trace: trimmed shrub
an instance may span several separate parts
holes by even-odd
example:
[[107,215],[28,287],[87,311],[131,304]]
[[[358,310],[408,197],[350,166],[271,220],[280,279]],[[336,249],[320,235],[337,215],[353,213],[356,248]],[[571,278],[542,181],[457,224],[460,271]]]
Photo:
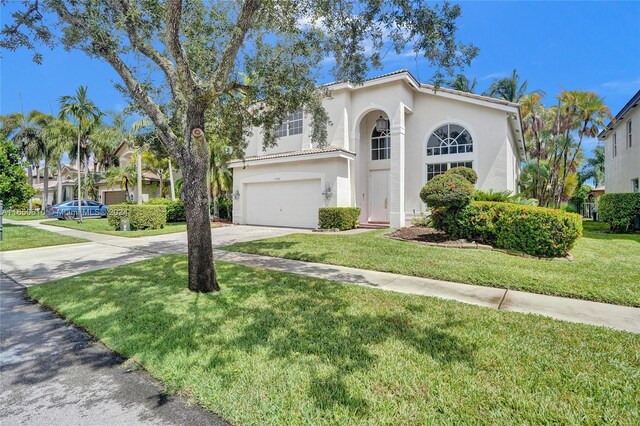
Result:
[[499,248],[521,252],[540,257],[556,257],[566,255],[573,247],[578,237],[582,236],[582,219],[579,215],[552,209],[508,203],[496,202],[474,202],[464,208],[457,210],[436,209],[433,213],[434,226],[444,231],[453,238],[463,238],[482,242]]
[[119,204],[110,206],[107,215],[109,225],[118,231],[122,220],[129,220],[131,230],[157,229],[163,228],[167,221],[166,207],[161,205],[144,205]]
[[463,177],[467,180],[472,184],[474,184],[477,182],[478,178],[476,171],[471,168],[461,166],[459,167],[455,167],[450,169],[445,172],[445,174],[457,174]]
[[170,223],[177,222],[184,222],[186,221],[184,204],[178,199],[174,201],[164,198],[150,198],[144,205],[162,205],[166,207],[166,221]]
[[[227,220],[231,221],[232,219],[233,203],[232,199],[224,195],[218,195],[218,218],[222,220]],[[210,214],[215,217],[214,203],[212,199],[210,206]]]
[[632,230],[637,216],[640,215],[640,193],[611,193],[604,194],[598,198],[598,215],[600,219],[608,224],[612,232],[627,232]]
[[449,174],[444,174],[437,175],[424,185],[420,193],[420,198],[431,208],[462,208],[470,203],[474,189],[472,184],[466,179],[460,175],[455,173]]
[[321,229],[336,229],[343,230],[354,229],[358,224],[358,220],[361,210],[360,208],[354,207],[321,207],[319,210],[319,225]]

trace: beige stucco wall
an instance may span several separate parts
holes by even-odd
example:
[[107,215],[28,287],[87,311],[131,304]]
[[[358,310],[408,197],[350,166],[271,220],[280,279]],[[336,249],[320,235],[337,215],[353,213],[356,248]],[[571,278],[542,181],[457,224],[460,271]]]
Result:
[[[605,140],[605,189],[606,193],[615,193],[632,192],[632,186],[631,179],[640,178],[640,108],[636,108],[623,119],[617,122],[614,128],[614,132],[611,132]],[[627,124],[630,119],[632,122],[632,146],[628,148],[627,141]],[[613,156],[613,133],[617,133],[617,157]]]
[[[422,89],[418,91],[404,80],[391,79],[368,87],[342,87],[331,92],[331,98],[323,101],[331,122],[328,128],[328,144],[356,152],[356,158],[345,170],[337,171],[325,161],[283,162],[269,166],[269,173],[325,173],[333,188],[337,188],[336,201],[331,205],[356,205],[366,210],[368,191],[366,183],[370,169],[390,169],[390,193],[401,181],[404,186],[403,204],[396,199],[392,209],[410,216],[425,209],[419,197],[419,191],[426,181],[426,164],[472,161],[479,178],[477,187],[484,190],[509,191],[516,193],[520,166],[515,139],[509,117],[517,113],[516,108],[468,99]],[[472,153],[432,156],[426,156],[426,143],[432,132],[446,123],[459,124],[466,128],[473,138],[474,148]],[[393,167],[393,160],[370,161],[370,136],[376,120],[381,114],[390,120],[392,135],[392,148],[404,138],[403,162]],[[254,129],[246,150],[245,156],[251,156],[301,150],[312,148],[309,131],[309,119],[305,114],[303,134],[279,138],[278,146],[263,150],[261,129]],[[253,173],[250,166],[246,169],[234,168],[234,185]],[[233,214],[241,214],[241,206]],[[366,219],[366,213],[360,219]]]

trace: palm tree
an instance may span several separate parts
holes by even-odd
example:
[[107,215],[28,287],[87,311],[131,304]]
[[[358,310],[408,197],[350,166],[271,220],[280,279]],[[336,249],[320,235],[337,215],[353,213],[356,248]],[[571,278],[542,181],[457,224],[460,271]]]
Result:
[[445,86],[455,90],[471,93],[474,93],[477,83],[477,81],[474,77],[473,81],[469,80],[465,75],[461,74],[457,74],[454,79],[445,83]]
[[230,152],[227,150],[227,146],[222,139],[216,138],[211,138],[209,143],[210,149],[210,170],[209,174],[210,196],[213,202],[213,216],[219,218],[219,208],[218,197],[223,193],[230,191],[232,187],[232,173],[227,166],[231,156]]
[[605,170],[604,171],[605,163],[605,151],[604,146],[600,145],[595,147],[593,152],[594,156],[586,160],[586,164],[583,168],[580,174],[581,182],[584,182],[589,179],[593,180],[595,187],[601,186],[604,182]]
[[[563,91],[559,97],[564,106],[580,125],[578,132],[579,140],[569,162],[568,159],[568,149],[564,159],[564,165],[562,178],[560,188],[564,188],[569,170],[568,165],[574,164],[578,155],[581,151],[581,147],[584,136],[591,137],[596,137],[606,121],[611,119],[612,115],[609,108],[605,104],[604,99],[593,92],[567,91]],[[560,202],[561,193],[556,201],[558,205]]]
[[62,165],[62,159],[64,154],[73,148],[77,135],[77,130],[73,124],[66,120],[62,119],[54,119],[47,124],[43,130],[43,137],[50,142],[49,149],[49,155],[51,160],[55,159],[57,172],[57,202],[62,202],[62,181],[61,177]]
[[[520,100],[527,92],[528,81],[526,80],[520,84],[520,77],[518,74],[516,69],[514,69],[511,76],[494,81],[484,95],[505,100],[511,102],[518,103]],[[535,91],[533,92],[543,94],[541,91]]]
[[[81,85],[77,90],[75,96],[64,96],[60,98],[60,118],[70,118],[74,120],[78,129],[77,136],[77,147],[78,175],[78,218],[82,223],[81,200],[81,170],[80,163],[84,159],[85,171],[85,179],[88,179],[89,140],[89,136],[99,125],[103,115],[93,102],[87,98],[87,88]],[[85,197],[89,196],[87,191]]]
[[120,189],[125,189],[127,200],[129,199],[129,185],[137,182],[136,166],[132,164],[129,164],[125,166],[114,166],[107,169],[105,173],[105,179],[108,187],[114,187],[119,184]]
[[165,182],[168,177],[169,169],[168,158],[159,157],[150,150],[148,148],[142,152],[142,167],[143,171],[152,173],[157,175],[159,179],[159,186],[160,196],[164,198],[165,192]]

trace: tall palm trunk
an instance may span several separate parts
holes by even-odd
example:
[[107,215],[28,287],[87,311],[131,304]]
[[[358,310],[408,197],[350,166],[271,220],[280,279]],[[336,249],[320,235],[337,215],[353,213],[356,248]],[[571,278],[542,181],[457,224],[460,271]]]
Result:
[[175,188],[173,172],[171,159],[169,157],[168,162],[169,173],[170,187],[171,197],[170,197],[172,201],[175,201]]
[[49,172],[48,159],[48,155],[46,155],[44,159],[44,169],[43,192],[43,198],[42,209],[46,211],[46,207],[47,207],[49,203],[48,197],[49,185],[48,187],[49,179]]
[[58,158],[58,163],[57,184],[57,202],[59,203],[63,201],[62,198],[63,197],[62,190],[63,192],[62,183],[62,175],[61,177],[62,163],[61,158]]

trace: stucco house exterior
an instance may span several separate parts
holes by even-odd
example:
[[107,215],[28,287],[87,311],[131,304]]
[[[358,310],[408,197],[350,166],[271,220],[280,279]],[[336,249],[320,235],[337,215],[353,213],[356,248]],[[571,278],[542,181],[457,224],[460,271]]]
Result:
[[621,110],[603,131],[598,136],[599,140],[604,142],[605,152],[605,185],[606,193],[640,192],[640,107],[640,89]]
[[318,225],[318,208],[322,206],[356,206],[362,208],[360,223],[388,224],[392,227],[402,227],[412,217],[426,211],[419,197],[420,188],[432,177],[456,166],[472,167],[478,174],[477,189],[517,192],[520,164],[525,155],[519,106],[513,103],[477,95],[440,88],[436,92],[432,86],[419,83],[406,69],[370,79],[358,85],[342,82],[326,85],[331,95],[323,102],[330,119],[327,142],[324,146],[313,146],[309,134],[309,121],[302,112],[293,113],[278,131],[279,141],[276,147],[263,149],[262,131],[255,129],[246,149],[244,159],[232,161],[234,188],[233,218],[235,223],[313,228]]

